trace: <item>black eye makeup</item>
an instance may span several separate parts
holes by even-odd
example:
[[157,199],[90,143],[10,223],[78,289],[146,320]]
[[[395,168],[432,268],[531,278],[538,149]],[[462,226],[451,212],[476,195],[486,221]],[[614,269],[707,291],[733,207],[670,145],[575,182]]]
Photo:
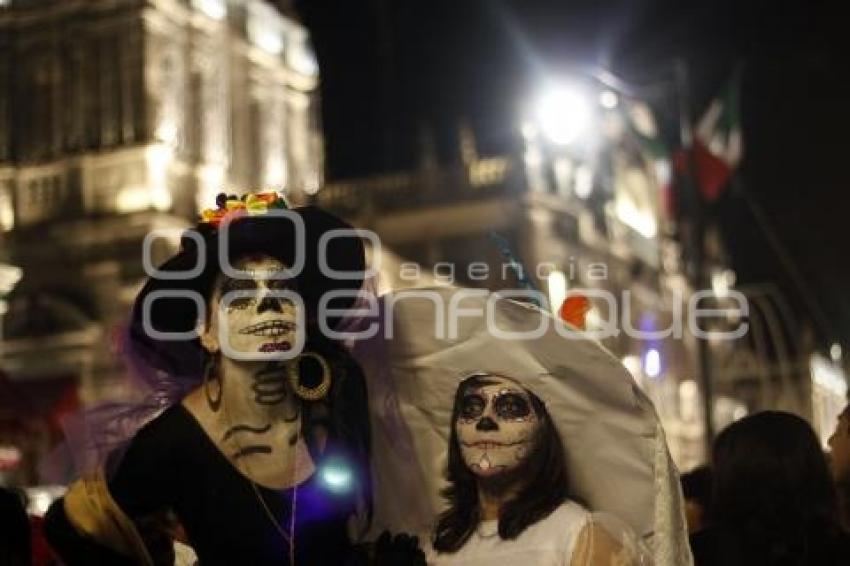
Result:
[[493,406],[493,410],[498,417],[502,419],[521,419],[529,416],[531,412],[531,407],[529,401],[521,394],[514,392],[507,392],[501,394],[494,399]]
[[[255,292],[234,298],[227,304],[228,308],[241,310],[257,305],[257,295],[259,291],[258,279],[242,279],[226,277],[223,281],[221,287],[221,296],[234,291],[253,291]],[[266,280],[266,287],[271,291],[297,291],[295,280],[291,278],[283,279],[270,279]],[[292,305],[292,301],[288,299],[278,298],[281,302]]]
[[[222,297],[231,292],[238,291],[257,291],[257,286],[256,281],[249,279],[237,279],[228,277],[223,280],[221,287],[221,293]],[[250,307],[256,303],[255,293],[252,293],[232,298],[227,304],[227,308],[231,310],[234,309],[242,310]]]
[[257,304],[256,298],[252,296],[244,296],[240,297],[236,297],[229,303],[228,308],[233,309],[245,309],[253,306]]
[[482,415],[486,407],[486,401],[484,397],[477,393],[471,393],[463,396],[460,405],[459,418],[467,420],[476,419]]
[[286,290],[294,291],[297,290],[294,279],[288,278],[290,279],[272,279],[267,282],[268,289],[277,291]]
[[221,289],[223,295],[229,292],[236,291],[253,290],[257,288],[257,285],[255,281],[251,279],[236,279],[228,277],[224,279]]

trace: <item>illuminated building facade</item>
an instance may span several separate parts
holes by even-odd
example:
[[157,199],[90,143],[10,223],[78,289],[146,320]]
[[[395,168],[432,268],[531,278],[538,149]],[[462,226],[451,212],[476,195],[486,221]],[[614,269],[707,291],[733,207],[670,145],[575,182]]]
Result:
[[[523,288],[492,234],[497,232],[524,266],[528,278],[556,310],[569,293],[578,291],[590,297],[594,307],[587,316],[588,329],[598,331],[603,343],[625,364],[654,403],[665,428],[675,460],[685,471],[705,460],[704,410],[696,341],[688,320],[695,309],[690,260],[682,245],[676,219],[664,200],[670,181],[667,160],[656,155],[628,121],[635,113],[649,119],[648,109],[637,101],[624,100],[601,114],[596,139],[568,146],[549,143],[530,123],[522,127],[522,151],[515,154],[479,157],[471,130],[462,127],[459,136],[460,157],[452,164],[439,164],[428,146],[422,150],[419,169],[327,184],[316,196],[317,201],[378,234],[382,243],[379,289],[386,290],[436,284],[453,284],[497,290]],[[784,408],[809,416],[811,410],[804,375],[778,379],[772,354],[756,349],[750,331],[738,340],[711,340],[714,425],[718,429],[751,411],[775,407],[778,391],[789,392],[782,380],[804,387]],[[733,301],[734,278],[718,231],[708,230],[705,269],[711,275],[713,297],[697,307],[735,310],[742,305]],[[707,328],[716,332],[731,332],[750,321],[746,314],[712,317]],[[746,395],[744,389],[756,378],[759,384]]]
[[[114,329],[128,315],[130,302],[144,276],[141,258],[143,238],[154,228],[185,228],[223,187],[289,189],[292,195],[314,192],[323,180],[323,144],[318,117],[318,69],[306,29],[296,19],[261,0],[7,0],[0,5],[0,231],[5,260],[23,269],[24,277],[9,299],[0,364],[14,384],[50,383],[78,391],[84,402],[113,394],[111,377],[120,372],[110,348]],[[164,259],[177,245],[176,233],[153,244],[154,260]]]

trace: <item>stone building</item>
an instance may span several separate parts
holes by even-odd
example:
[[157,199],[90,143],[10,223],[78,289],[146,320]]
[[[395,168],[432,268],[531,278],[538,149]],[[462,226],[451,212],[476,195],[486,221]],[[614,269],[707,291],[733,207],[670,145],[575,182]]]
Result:
[[[623,97],[617,106],[600,109],[592,135],[569,146],[552,143],[534,123],[523,124],[519,152],[481,157],[470,129],[462,126],[458,138],[459,155],[451,162],[438,163],[432,145],[423,142],[418,168],[328,184],[314,197],[320,203],[379,235],[381,246],[378,288],[384,290],[451,283],[494,290],[524,288],[503,249],[506,245],[525,268],[526,277],[555,310],[567,294],[576,290],[590,297],[594,307],[587,316],[589,329],[598,331],[604,345],[624,363],[655,404],[677,463],[685,471],[705,460],[705,410],[697,341],[689,317],[698,309],[717,309],[718,314],[699,326],[700,330],[729,333],[730,339],[714,337],[706,341],[712,387],[711,408],[715,432],[749,412],[771,409],[791,411],[809,419],[825,439],[846,399],[847,387],[839,367],[822,356],[808,360],[812,352],[779,290],[771,285],[737,286],[722,236],[714,225],[706,230],[704,269],[711,297],[695,302],[693,254],[688,249],[688,218],[671,210],[669,161],[650,142],[654,128],[648,108],[640,102]],[[731,338],[737,329],[747,330],[740,338]]]
[[[624,362],[655,403],[667,431],[676,460],[686,470],[704,458],[704,432],[695,339],[685,328],[692,287],[686,273],[686,258],[674,230],[675,220],[664,207],[664,189],[668,181],[667,160],[655,158],[629,124],[629,112],[647,108],[637,101],[623,100],[621,106],[601,113],[598,141],[567,146],[550,143],[532,123],[523,127],[521,150],[511,155],[479,156],[471,129],[462,126],[459,132],[459,154],[453,163],[438,163],[429,144],[423,144],[419,166],[413,170],[330,183],[315,196],[319,204],[337,211],[362,228],[373,230],[380,238],[381,248],[378,288],[385,290],[447,283],[498,290],[524,288],[503,249],[507,248],[524,266],[525,276],[555,311],[567,295],[576,290],[590,297],[594,306],[588,314],[588,327],[598,332],[604,345]],[[707,268],[721,274],[727,269],[720,256]],[[731,412],[740,406],[733,398],[720,402]]]
[[[322,181],[323,146],[318,117],[318,69],[306,29],[292,15],[259,0],[1,0],[0,5],[0,238],[3,260],[22,268],[24,276],[11,296],[4,322],[0,365],[16,385],[56,392],[77,391],[83,402],[111,395],[112,377],[121,370],[110,350],[113,333],[128,313],[130,301],[143,278],[142,241],[152,229],[187,227],[201,208],[213,206],[215,194],[226,187],[288,189],[295,196],[316,191]],[[176,232],[154,242],[154,260],[164,258],[177,244]]]

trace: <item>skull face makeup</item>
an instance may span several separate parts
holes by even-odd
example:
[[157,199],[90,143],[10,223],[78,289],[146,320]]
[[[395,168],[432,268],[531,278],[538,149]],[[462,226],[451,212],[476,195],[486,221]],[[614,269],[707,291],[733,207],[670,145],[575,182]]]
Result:
[[293,291],[294,285],[290,279],[269,279],[286,267],[278,260],[263,255],[240,260],[234,267],[252,273],[252,279],[235,279],[222,275],[219,279],[211,299],[213,306],[210,310],[210,321],[202,336],[202,341],[209,351],[217,351],[225,341],[233,351],[240,353],[287,351],[295,344],[297,313],[294,303],[285,297],[273,296],[272,292]]
[[280,488],[301,482],[313,472],[314,466],[303,439],[298,436],[301,426],[302,404],[287,383],[284,365],[272,360],[242,361],[231,358],[230,353],[276,352],[290,349],[295,342],[297,314],[295,305],[287,298],[272,295],[273,291],[292,290],[291,280],[270,278],[285,267],[279,260],[264,256],[250,256],[234,263],[234,267],[252,274],[250,279],[232,279],[223,274],[218,277],[211,298],[209,323],[201,336],[202,345],[214,356],[219,356],[217,375],[211,379],[218,382],[221,412],[209,405],[213,412],[208,415],[205,411],[200,418],[203,423],[206,414],[211,419],[207,422],[211,437],[242,473],[259,484]]
[[471,385],[461,398],[455,428],[462,457],[465,463],[474,474],[481,477],[490,477],[514,470],[520,466],[534,450],[540,423],[528,393],[512,380],[498,376],[481,377],[479,385]]

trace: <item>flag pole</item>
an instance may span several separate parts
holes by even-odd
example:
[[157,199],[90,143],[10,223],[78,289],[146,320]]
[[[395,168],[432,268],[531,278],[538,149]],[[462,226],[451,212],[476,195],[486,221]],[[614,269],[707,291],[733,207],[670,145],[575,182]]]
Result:
[[[686,163],[681,180],[685,192],[692,200],[692,210],[691,217],[693,224],[692,240],[693,260],[693,270],[692,279],[695,291],[700,291],[709,287],[705,266],[705,242],[706,218],[698,183],[694,176],[696,172],[696,164],[693,151],[694,136],[689,103],[689,81],[687,64],[683,58],[677,58],[675,64],[678,101],[680,143],[684,152]],[[699,379],[702,391],[706,456],[710,455],[715,433],[713,417],[713,389],[711,359],[708,340],[697,337],[697,348],[699,371]]]

